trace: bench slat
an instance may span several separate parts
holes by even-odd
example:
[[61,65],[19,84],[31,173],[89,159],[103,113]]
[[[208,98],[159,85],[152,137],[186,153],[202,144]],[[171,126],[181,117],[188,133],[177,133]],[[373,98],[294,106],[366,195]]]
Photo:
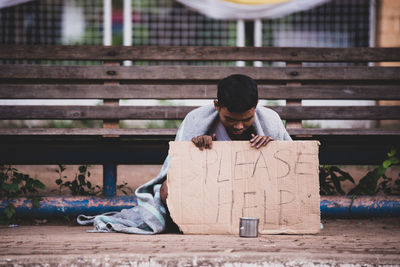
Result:
[[234,73],[239,73],[248,75],[257,80],[280,80],[284,81],[321,80],[389,80],[400,81],[400,67],[347,67],[343,68],[337,67],[305,67],[301,68],[293,67],[261,67],[257,68],[249,67],[239,67],[193,66],[134,66],[130,67],[116,66],[53,66],[31,65],[8,65],[4,66],[0,65],[0,79],[33,79],[86,80],[191,80],[207,80],[209,81],[218,80]]
[[[65,119],[70,120],[93,119],[97,120],[112,119],[173,119],[183,119],[187,113],[197,107],[189,106],[93,106],[0,106],[0,119]],[[271,106],[270,108],[278,112],[282,119],[308,120],[321,119],[335,119],[372,120],[395,119],[400,119],[400,106]]]
[[155,137],[160,136],[175,136],[178,129],[170,128],[159,128],[161,129],[153,128],[0,128],[0,135],[20,136],[24,135],[35,136],[97,136],[109,135],[126,136],[135,136],[142,137],[151,136]]
[[[71,129],[53,128],[0,128],[0,136],[71,136],[97,136],[110,135],[125,136],[148,137],[175,137],[177,129],[173,128],[148,129],[136,128],[105,129],[103,128],[75,128]],[[339,136],[346,135],[353,136],[351,135],[378,136],[400,136],[400,130],[388,129],[354,129],[322,128],[308,128],[304,129],[288,129],[289,134],[293,136],[300,135],[322,135]]]
[[284,61],[288,62],[292,61],[315,62],[363,62],[386,61],[400,61],[400,48],[296,48],[274,47],[193,47],[171,46],[136,46],[132,47],[120,46],[67,46],[25,45],[0,45],[0,59],[19,59],[23,60],[28,59],[69,60],[107,60],[111,61],[120,60],[177,60],[187,61],[198,60],[203,61],[207,60],[214,61],[241,60],[258,61]]
[[[180,84],[168,84],[164,85],[156,84],[136,84],[114,85],[89,85],[73,84],[69,85],[57,84],[0,84],[0,99],[116,99],[211,99],[216,98],[217,93],[216,85]],[[400,85],[359,85],[355,86],[349,85],[310,85],[298,86],[264,85],[259,85],[259,99],[345,99],[376,100],[381,99],[396,100],[400,100]]]

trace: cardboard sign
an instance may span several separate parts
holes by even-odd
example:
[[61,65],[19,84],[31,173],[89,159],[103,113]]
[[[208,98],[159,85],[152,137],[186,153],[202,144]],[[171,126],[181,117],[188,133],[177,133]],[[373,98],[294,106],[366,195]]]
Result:
[[318,167],[318,141],[274,141],[259,149],[251,148],[249,141],[234,141],[224,142],[213,142],[213,150],[208,149],[201,151],[190,142],[170,142],[170,150],[171,162],[167,178],[168,192],[167,204],[172,218],[185,234],[239,234],[239,217],[252,217],[259,218],[259,234],[311,234],[319,232],[320,226],[320,205]]

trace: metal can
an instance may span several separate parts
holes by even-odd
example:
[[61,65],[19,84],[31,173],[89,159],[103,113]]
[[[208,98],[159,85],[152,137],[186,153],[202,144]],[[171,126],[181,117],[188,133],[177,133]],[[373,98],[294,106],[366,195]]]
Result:
[[242,217],[241,219],[240,217],[240,222],[239,233],[240,237],[257,237],[258,235],[258,229],[259,219],[257,218],[250,218]]

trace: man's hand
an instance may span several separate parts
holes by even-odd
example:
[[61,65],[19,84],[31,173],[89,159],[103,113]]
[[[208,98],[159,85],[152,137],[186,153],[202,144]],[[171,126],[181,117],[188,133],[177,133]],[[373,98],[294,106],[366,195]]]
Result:
[[261,147],[262,146],[266,146],[269,142],[275,140],[271,137],[267,136],[262,136],[251,134],[251,137],[250,142],[252,147],[256,147],[257,149]]
[[216,134],[211,135],[213,136],[205,135],[194,137],[193,136],[192,141],[196,147],[197,147],[201,150],[205,149],[204,148],[208,149],[212,149],[212,141],[215,141],[216,139]]

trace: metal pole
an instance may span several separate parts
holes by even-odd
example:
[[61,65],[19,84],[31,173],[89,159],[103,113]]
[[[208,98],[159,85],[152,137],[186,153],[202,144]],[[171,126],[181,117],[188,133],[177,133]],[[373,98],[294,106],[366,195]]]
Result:
[[[130,0],[124,0],[123,13],[123,45],[126,46],[132,46],[132,1]],[[132,61],[127,60],[123,62],[124,67],[125,66],[130,66],[132,65]]]
[[[0,213],[1,215],[9,204],[13,204],[17,210],[16,217],[21,218],[27,217],[34,218],[48,218],[57,217],[62,218],[66,215],[71,216],[76,216],[80,214],[91,215],[95,215],[112,211],[118,211],[131,208],[137,205],[137,198],[134,196],[123,196],[110,198],[79,196],[66,196],[64,197],[43,197],[39,208],[33,208],[31,200],[24,198],[18,198],[7,201],[6,199],[0,200]],[[360,196],[355,198],[340,196],[321,196],[320,206],[322,218],[361,218],[384,217],[400,217],[400,196]]]
[[104,3],[103,22],[104,33],[103,38],[103,45],[108,46],[112,45],[112,4],[111,0],[104,0],[103,5]]
[[[254,46],[257,47],[262,47],[262,23],[261,19],[256,19],[254,22]],[[262,66],[262,62],[260,61],[254,61],[253,65],[257,67],[261,67]]]
[[116,193],[116,189],[117,171],[117,165],[115,164],[104,164],[103,167],[103,192],[104,196],[109,197],[115,197]]
[[[237,20],[237,39],[236,46],[239,47],[244,47],[245,45],[245,25],[244,20]],[[237,61],[236,64],[238,66],[245,66],[245,62],[243,61]]]

